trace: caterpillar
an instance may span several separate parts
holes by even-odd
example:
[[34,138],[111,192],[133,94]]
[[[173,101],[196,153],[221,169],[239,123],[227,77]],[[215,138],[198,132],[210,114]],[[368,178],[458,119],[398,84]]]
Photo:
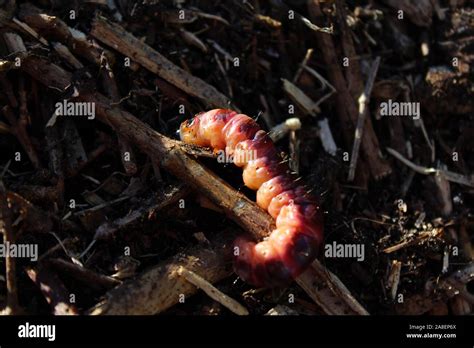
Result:
[[316,257],[318,249],[322,242],[323,232],[322,216],[317,199],[291,174],[288,167],[282,160],[274,144],[265,131],[261,129],[255,120],[248,116],[228,109],[214,109],[209,111],[200,113],[182,123],[179,130],[181,140],[187,143],[205,147],[210,147],[215,151],[225,151],[226,156],[230,155],[235,165],[243,169],[243,180],[245,185],[256,192],[256,203],[270,214],[275,220],[276,227],[267,238],[257,243],[247,237],[238,237],[234,244],[234,266],[234,270],[241,279],[253,285],[263,287],[278,287],[286,285],[303,272]]

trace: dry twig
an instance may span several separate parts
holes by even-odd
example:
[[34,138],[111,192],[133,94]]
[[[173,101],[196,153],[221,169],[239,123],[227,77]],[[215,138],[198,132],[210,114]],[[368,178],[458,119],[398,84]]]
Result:
[[393,149],[389,148],[386,148],[387,152],[388,152],[393,156],[416,172],[420,174],[427,175],[439,175],[446,179],[446,180],[471,187],[474,187],[474,178],[471,176],[470,178],[466,176],[453,172],[447,170],[431,168],[418,165],[410,161]]
[[234,313],[238,315],[247,315],[249,314],[248,310],[239,303],[225,294],[220,291],[216,288],[210,283],[195,273],[186,269],[185,267],[180,266],[177,271],[178,275],[182,276],[189,282],[201,289],[210,297],[224,306],[230,310]]
[[223,107],[228,106],[230,102],[228,98],[219,92],[212,86],[200,79],[189,74],[189,73],[175,65],[161,54],[136,38],[117,24],[111,23],[103,17],[97,17],[92,25],[91,35],[100,41],[117,50],[121,53],[129,57],[150,71],[156,74],[191,95],[199,98],[205,103],[217,107]]
[[377,57],[374,62],[370,71],[366,84],[364,92],[361,95],[358,100],[359,106],[359,113],[355,132],[354,137],[354,141],[349,169],[348,180],[349,182],[353,181],[355,174],[355,170],[357,165],[357,161],[359,156],[359,150],[363,135],[363,131],[365,123],[367,112],[367,108],[370,101],[370,97],[375,79],[377,74],[380,61],[380,57]]

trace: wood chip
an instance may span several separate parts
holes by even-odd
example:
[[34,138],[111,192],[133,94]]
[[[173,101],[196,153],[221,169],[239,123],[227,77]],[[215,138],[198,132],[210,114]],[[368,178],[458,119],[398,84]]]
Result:
[[300,89],[290,81],[286,79],[282,79],[283,84],[283,88],[288,95],[305,113],[315,117],[319,112],[320,114],[320,109],[318,105],[310,98]]
[[184,277],[188,281],[197,287],[203,290],[207,295],[227,308],[234,313],[238,315],[247,315],[249,314],[248,310],[239,303],[225,294],[220,291],[210,283],[201,277],[197,274],[184,268],[185,267],[180,266],[177,271],[177,274]]

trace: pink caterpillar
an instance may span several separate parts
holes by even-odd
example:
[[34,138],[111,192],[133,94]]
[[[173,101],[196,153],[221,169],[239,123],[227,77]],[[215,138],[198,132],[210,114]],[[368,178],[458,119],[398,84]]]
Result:
[[238,252],[234,261],[234,270],[243,280],[257,286],[275,287],[287,284],[301,273],[315,258],[323,237],[322,217],[316,199],[307,193],[307,189],[297,183],[285,164],[283,164],[272,141],[253,119],[246,115],[225,109],[214,109],[197,115],[193,118],[182,123],[180,129],[180,137],[184,142],[196,145],[210,147],[216,150],[225,150],[226,155],[232,155],[236,166],[243,167],[243,181],[246,186],[257,191],[257,204],[268,212],[276,221],[276,229],[263,241],[257,243],[244,237],[239,237],[235,242]]

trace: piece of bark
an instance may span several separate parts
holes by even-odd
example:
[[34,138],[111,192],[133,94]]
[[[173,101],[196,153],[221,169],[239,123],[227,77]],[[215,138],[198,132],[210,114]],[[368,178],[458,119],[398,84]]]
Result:
[[53,64],[48,64],[48,60],[35,56],[30,56],[25,58],[21,66],[21,69],[26,72],[35,79],[42,83],[46,87],[51,88],[57,91],[64,92],[71,84],[72,78],[72,74],[57,65]]
[[471,307],[470,303],[460,296],[456,296],[450,300],[450,305],[453,315],[467,315],[471,313]]
[[199,275],[210,283],[214,283],[227,277],[232,274],[231,263],[232,251],[231,244],[233,234],[229,231],[224,231],[220,240],[209,245],[195,247],[184,254],[179,254],[168,260],[140,274],[135,278],[109,291],[105,296],[105,300],[89,310],[89,314],[96,315],[148,315],[160,313],[178,303],[183,295],[185,302],[187,297],[195,293],[198,289],[183,277],[179,276],[177,272],[181,266]]
[[[18,140],[27,154],[35,169],[41,168],[41,163],[36,150],[26,129],[27,125],[26,95],[22,94],[23,99],[20,105],[20,117],[17,119],[12,108],[8,106],[4,106],[2,110],[3,114],[10,124],[12,133],[16,136]],[[26,48],[21,37],[15,33],[5,33],[3,36],[10,53],[22,56],[26,55]],[[18,103],[10,97],[11,103],[13,106]],[[4,84],[9,81],[6,80],[2,83]],[[6,93],[12,94],[11,91]]]
[[53,227],[53,216],[50,214],[41,210],[16,193],[9,191],[7,194],[9,205],[13,215],[22,225],[22,230],[25,230],[29,232],[48,233],[52,231]]
[[3,34],[4,39],[5,43],[9,50],[11,54],[17,55],[21,55],[26,53],[27,51],[22,38],[21,37],[21,36],[16,33],[10,33],[8,32]]
[[184,105],[185,110],[189,111],[193,110],[193,106],[189,99],[188,95],[174,85],[158,77],[154,81],[155,86],[168,98],[177,104]]
[[85,34],[75,29],[70,28],[67,24],[58,17],[45,14],[42,10],[29,3],[20,5],[19,18],[24,21],[38,32],[46,37],[60,42],[65,45],[75,54],[84,58],[90,62],[99,65],[101,61],[101,55],[105,54],[112,64],[114,60],[113,54],[109,51],[99,46],[93,41],[87,38]]
[[316,259],[310,267],[295,280],[315,302],[329,315],[369,315],[367,311],[352,295],[345,285],[339,279],[339,278],[327,269]]
[[52,207],[55,203],[60,204],[61,202],[61,198],[60,193],[57,186],[28,185],[22,185],[14,188],[19,194],[23,197],[29,201],[38,204],[48,204]]
[[[351,146],[353,142],[353,136],[358,116],[358,112],[355,101],[350,92],[339,64],[342,64],[342,60],[336,54],[336,49],[333,40],[331,36],[323,33],[315,32],[316,42],[327,68],[327,72],[331,83],[337,91],[336,96],[336,108],[344,138],[347,146]],[[372,125],[370,118],[366,118],[364,127],[365,131],[365,135],[362,140],[361,146],[363,151],[364,159],[360,165],[362,167],[368,166],[371,174],[376,180],[390,174],[391,170],[389,165],[380,155],[379,143]],[[308,2],[308,9],[313,22],[319,22],[324,18],[320,6],[320,0],[312,0]]]
[[319,106],[300,89],[295,85],[291,82],[286,79],[282,79],[284,91],[288,94],[292,101],[293,101],[300,107],[302,111],[312,116],[316,116],[320,111]]
[[364,89],[364,84],[362,79],[362,75],[359,62],[355,60],[357,54],[353,40],[353,33],[347,22],[348,13],[347,12],[345,1],[341,0],[336,0],[336,9],[337,7],[336,15],[338,26],[340,31],[340,35],[339,37],[344,57],[348,57],[351,61],[349,65],[343,69],[347,83],[348,88],[354,100],[357,100]]
[[217,107],[227,107],[230,103],[229,99],[213,87],[202,80],[190,74],[170,61],[158,52],[138,39],[118,25],[110,22],[104,18],[99,16],[94,20],[90,34],[98,40],[115,49],[132,60],[135,61],[150,71],[156,74],[191,95],[200,98],[205,104]]
[[84,165],[89,160],[81,137],[77,128],[76,124],[73,120],[68,118],[64,118],[61,123],[59,129],[61,129],[60,135],[61,139],[68,139],[63,144],[65,152],[66,168],[66,173],[75,173],[79,171]]
[[49,44],[47,40],[37,33],[38,32],[27,24],[19,20],[15,17],[13,17],[11,21],[16,27],[21,29],[22,31],[27,33],[33,37],[41,43],[42,45],[47,46]]
[[[118,103],[121,99],[118,87],[115,80],[114,74],[110,65],[105,55],[102,60],[102,70],[101,72],[103,85],[107,96],[115,103]],[[131,146],[124,138],[119,135],[118,138],[119,152],[123,167],[127,175],[132,176],[136,174],[138,169],[134,152]]]
[[82,63],[72,54],[68,47],[58,42],[53,42],[52,45],[57,53],[71,66],[76,69],[83,69],[84,67]]
[[398,287],[399,285],[401,272],[402,262],[397,260],[393,260],[391,266],[390,271],[387,282],[387,287],[390,291],[390,296],[391,300],[395,300],[398,291]]
[[[64,156],[63,147],[60,140],[59,131],[57,126],[45,127],[45,139],[49,160],[48,169],[57,177],[56,187],[57,197],[57,201],[60,208],[64,206],[65,181],[64,164]],[[49,115],[48,111],[47,103],[41,103],[39,107],[44,124],[48,121]]]
[[383,2],[391,7],[398,12],[399,11],[403,11],[410,20],[411,21],[418,26],[423,27],[430,27],[432,23],[432,19],[434,8],[431,0],[383,0]]
[[3,114],[10,124],[10,128],[11,132],[15,135],[31,162],[34,168],[38,169],[42,167],[40,159],[28,133],[25,126],[19,122],[15,116],[11,107],[7,105],[1,109]]
[[117,219],[113,221],[108,221],[98,227],[94,235],[94,239],[105,239],[109,238],[115,234],[120,230],[130,230],[137,223],[167,206],[174,204],[187,195],[190,191],[187,186],[179,186],[181,187],[176,187],[167,192],[160,193],[141,203],[140,207],[138,209],[128,212],[126,216]]
[[16,109],[18,106],[18,101],[14,93],[13,94],[14,89],[10,81],[6,78],[5,74],[0,74],[0,85],[3,91],[7,97],[10,105],[11,107]]
[[58,272],[66,274],[70,276],[92,288],[97,290],[110,289],[122,283],[120,281],[112,277],[97,273],[79,265],[66,261],[62,259],[57,258],[55,259],[51,259],[47,261],[48,264],[55,268]]
[[37,266],[39,267],[25,269],[29,278],[36,284],[43,294],[46,300],[53,310],[53,315],[77,315],[78,313],[77,308],[70,301],[70,293],[59,278],[56,273],[50,270],[43,265]]

